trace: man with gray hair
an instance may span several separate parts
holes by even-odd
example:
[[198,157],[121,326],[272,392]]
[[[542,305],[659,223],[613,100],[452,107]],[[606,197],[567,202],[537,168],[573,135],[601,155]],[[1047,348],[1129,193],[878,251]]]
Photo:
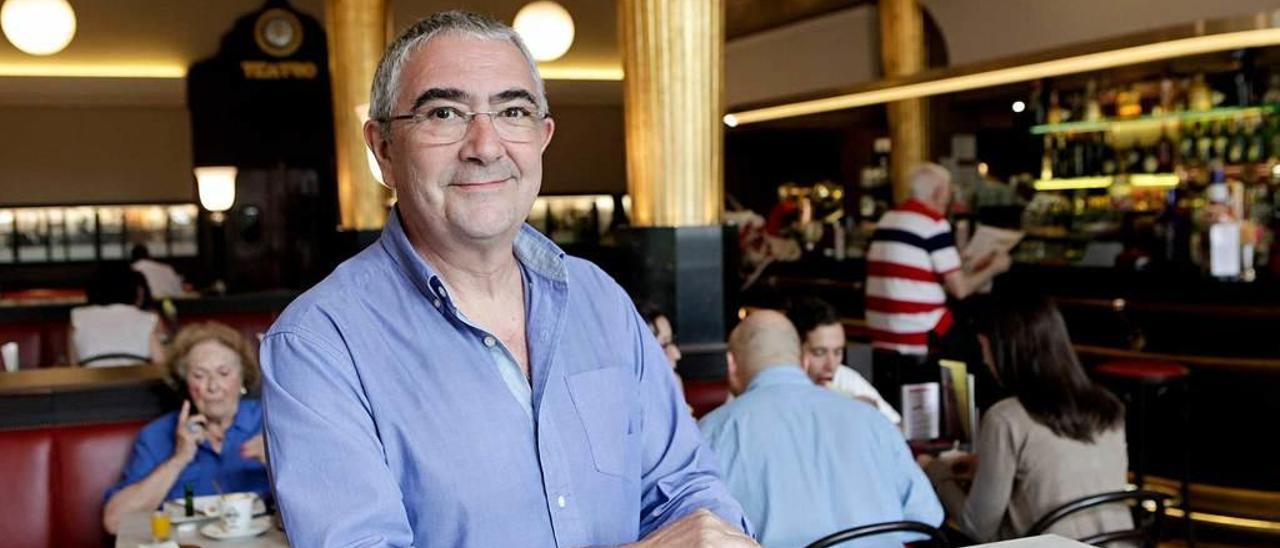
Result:
[[265,418],[273,484],[291,543],[301,546],[570,546],[614,544],[751,546],[743,513],[718,477],[713,457],[687,412],[663,352],[621,288],[595,265],[570,256],[523,223],[540,188],[543,152],[555,130],[536,65],[518,37],[508,26],[474,14],[448,11],[419,21],[391,44],[376,73],[366,140],[398,201],[379,239],[293,302],[274,325],[262,344]]
[[801,367],[800,337],[786,317],[776,311],[762,310],[748,315],[729,337],[729,388],[736,398],[704,417],[699,424],[718,456],[728,488],[742,504],[765,546],[800,547],[839,530],[875,523],[912,520],[936,526],[943,520],[943,509],[923,471],[915,463],[903,437],[885,417],[872,408],[814,384]]
[[1007,253],[996,253],[978,260],[967,272],[962,266],[950,225],[945,216],[952,200],[951,177],[944,167],[927,162],[914,169],[908,177],[913,198],[880,217],[866,258],[866,318],[873,346],[915,356],[923,356],[929,352],[930,338],[946,336],[953,323],[952,313],[947,306],[948,295],[958,300],[963,300],[983,287],[997,275],[1008,270],[1011,262]]

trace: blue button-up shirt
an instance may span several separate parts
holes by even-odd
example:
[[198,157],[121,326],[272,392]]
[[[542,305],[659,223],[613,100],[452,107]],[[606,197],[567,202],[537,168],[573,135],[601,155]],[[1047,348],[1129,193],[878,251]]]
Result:
[[[753,378],[744,394],[702,418],[700,426],[719,457],[724,479],[758,531],[761,542],[766,547],[803,546],[826,535],[855,526],[911,519],[936,526],[943,520],[943,510],[926,476],[915,462],[901,434],[873,407],[816,386],[798,366],[777,366],[763,370]],[[847,544],[851,546],[900,546],[913,537],[881,536]]]
[[[248,440],[262,431],[262,411],[258,401],[241,399],[232,423],[225,433],[221,453],[213,451],[206,442],[198,445],[194,459],[185,467],[169,490],[168,499],[181,498],[184,494],[184,487],[190,484],[195,495],[217,495],[219,485],[224,492],[254,492],[265,497],[270,493],[266,468],[257,460],[240,457],[240,447]],[[109,500],[116,492],[144,479],[174,454],[178,412],[174,411],[160,417],[143,427],[136,440],[131,455],[118,482],[106,492],[104,500]]]
[[571,546],[632,542],[700,507],[746,528],[741,510],[717,476],[715,461],[681,399],[663,353],[620,287],[593,264],[568,256],[527,225],[514,242],[526,294],[526,331],[532,382],[510,375],[510,355],[495,336],[461,316],[443,281],[411,246],[395,211],[379,239],[289,306],[266,336],[262,349],[266,428],[275,491],[291,541],[300,546]]

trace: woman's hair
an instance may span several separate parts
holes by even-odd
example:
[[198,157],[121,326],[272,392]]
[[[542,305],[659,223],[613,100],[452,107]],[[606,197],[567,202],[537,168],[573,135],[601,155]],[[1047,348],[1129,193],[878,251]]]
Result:
[[989,324],[979,328],[989,336],[995,367],[1004,388],[1017,397],[1032,418],[1060,436],[1088,443],[1092,442],[1096,435],[1117,426],[1124,418],[1124,406],[1115,396],[1087,376],[1074,351],[1063,319],[1053,302],[1042,295],[1021,294],[999,296],[990,311]]
[[813,297],[803,297],[790,302],[787,307],[786,315],[795,327],[802,341],[806,339],[809,333],[820,326],[835,324],[840,324],[840,320],[837,312],[833,306],[826,301]]
[[645,300],[635,301],[635,306],[651,332],[657,335],[655,321],[660,317],[666,317],[664,311],[652,302]]
[[127,263],[119,262],[108,262],[100,265],[95,272],[86,289],[86,297],[89,305],[102,305],[119,304],[138,305],[139,291],[142,293],[144,309],[150,297],[149,291],[145,277],[140,273],[132,269]]
[[254,346],[237,331],[223,324],[215,322],[206,322],[185,326],[175,336],[167,354],[166,368],[172,378],[180,384],[185,382],[187,370],[187,358],[192,348],[204,341],[213,340],[234,351],[240,357],[242,379],[245,388],[251,391],[256,390],[260,381],[260,372]]

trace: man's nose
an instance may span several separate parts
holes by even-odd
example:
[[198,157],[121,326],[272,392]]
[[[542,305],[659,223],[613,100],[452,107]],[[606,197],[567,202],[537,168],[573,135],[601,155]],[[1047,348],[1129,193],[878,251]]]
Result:
[[501,158],[504,153],[503,143],[498,133],[492,115],[480,113],[474,116],[468,125],[460,152],[462,160],[487,165]]

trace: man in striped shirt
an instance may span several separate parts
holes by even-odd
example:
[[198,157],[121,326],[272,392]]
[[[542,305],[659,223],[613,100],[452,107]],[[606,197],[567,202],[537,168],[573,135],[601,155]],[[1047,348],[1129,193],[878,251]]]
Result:
[[949,172],[938,164],[925,163],[912,171],[909,178],[913,198],[883,215],[873,236],[867,259],[866,316],[873,346],[911,355],[926,355],[929,350],[930,336],[943,337],[954,322],[947,304],[947,294],[960,301],[986,285],[997,275],[1008,270],[1011,261],[1007,253],[998,253],[978,260],[968,272],[962,267],[961,258],[956,249],[950,225],[944,216],[951,202],[951,181]]

